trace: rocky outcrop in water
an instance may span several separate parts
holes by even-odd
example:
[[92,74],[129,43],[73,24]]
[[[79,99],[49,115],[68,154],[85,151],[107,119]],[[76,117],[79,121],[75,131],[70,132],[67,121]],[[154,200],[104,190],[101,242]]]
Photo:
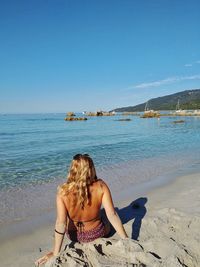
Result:
[[66,116],[65,121],[85,121],[88,119],[85,117],[78,117],[80,118],[76,117],[67,117]]

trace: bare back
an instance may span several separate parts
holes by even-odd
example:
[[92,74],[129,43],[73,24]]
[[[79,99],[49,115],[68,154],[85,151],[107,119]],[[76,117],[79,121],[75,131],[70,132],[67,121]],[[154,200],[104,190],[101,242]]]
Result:
[[[88,191],[89,189],[89,203],[85,203],[83,210],[78,202],[77,195],[76,191],[72,191],[67,194],[67,195],[62,197],[65,206],[68,214],[68,230],[70,231],[76,230],[76,224],[75,222],[79,221],[84,222],[84,228],[85,230],[89,230],[97,226],[100,222],[101,221],[100,216],[100,211],[102,203],[103,191],[103,181],[99,179],[89,186]],[[70,218],[73,223],[70,223]]]

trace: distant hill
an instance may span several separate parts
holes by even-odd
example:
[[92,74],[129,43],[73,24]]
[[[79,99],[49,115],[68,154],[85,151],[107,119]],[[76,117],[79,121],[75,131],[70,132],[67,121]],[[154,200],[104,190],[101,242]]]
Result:
[[[179,99],[180,109],[187,109],[185,110],[192,109],[200,109],[200,89],[195,89],[193,90],[188,90],[169,95],[148,100],[148,109],[159,110],[175,110],[177,104]],[[119,108],[114,109],[113,111],[120,112],[135,112],[144,111],[146,103],[143,103],[138,105]]]

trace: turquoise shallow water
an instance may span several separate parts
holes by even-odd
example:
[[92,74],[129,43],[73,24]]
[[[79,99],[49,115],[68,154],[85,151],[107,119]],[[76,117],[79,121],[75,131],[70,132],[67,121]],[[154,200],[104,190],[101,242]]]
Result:
[[[185,122],[181,124],[175,124],[172,122],[178,118],[162,117],[160,120],[156,119],[144,119],[134,116],[130,116],[131,121],[116,121],[123,116],[103,117],[89,117],[87,121],[82,121],[68,122],[64,121],[65,114],[21,114],[19,115],[0,115],[0,193],[1,207],[0,211],[4,212],[4,218],[8,212],[7,209],[12,205],[9,200],[5,197],[8,191],[13,194],[13,199],[18,203],[26,198],[25,196],[29,192],[30,200],[25,203],[27,207],[33,207],[37,210],[38,203],[33,201],[36,197],[41,199],[41,194],[45,196],[41,191],[39,196],[34,189],[39,185],[43,184],[45,186],[56,181],[65,179],[68,168],[73,155],[79,153],[86,153],[90,154],[94,161],[100,176],[104,176],[111,185],[115,191],[122,190],[125,186],[143,182],[153,179],[158,176],[169,172],[178,170],[186,166],[197,165],[200,163],[200,118],[196,117],[188,117],[184,118]],[[13,206],[13,217],[17,212],[14,206]],[[48,208],[50,204],[46,203],[43,208]],[[31,193],[29,191],[32,188]]]
[[112,117],[90,117],[88,121],[72,122],[64,122],[64,114],[39,114],[37,115],[12,115],[0,116],[0,188],[5,187],[35,183],[42,181],[47,181],[59,176],[65,176],[72,156],[77,153],[88,153],[92,156],[97,167],[124,161],[135,160],[156,157],[166,154],[174,154],[182,152],[183,157],[198,151],[200,147],[200,118],[187,117],[184,124],[172,124],[173,118],[162,117],[159,121],[156,119],[141,119],[132,115],[132,121],[128,122],[122,122],[116,121],[118,116]]

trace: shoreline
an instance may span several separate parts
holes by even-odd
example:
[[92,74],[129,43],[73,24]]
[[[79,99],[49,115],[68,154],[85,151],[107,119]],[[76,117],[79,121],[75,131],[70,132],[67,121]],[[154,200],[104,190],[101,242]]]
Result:
[[[56,211],[55,198],[56,193],[56,189],[59,183],[54,181],[53,182],[42,185],[46,191],[49,192],[45,195],[46,199],[49,193],[51,199],[48,204],[52,205],[47,209],[42,210],[36,214],[31,215],[33,216],[28,216],[22,219],[17,219],[13,221],[7,221],[0,224],[0,241],[8,241],[19,236],[27,234],[31,231],[32,232],[36,228],[44,228],[51,225],[55,222]],[[125,205],[129,202],[133,201],[132,196],[136,198],[141,197],[139,196],[144,195],[171,184],[180,177],[187,175],[193,174],[200,173],[200,167],[198,163],[194,163],[189,167],[187,166],[183,168],[170,172],[158,176],[153,179],[141,181],[124,188],[120,191],[116,191],[116,187],[112,188],[113,187],[113,183],[104,179],[111,189],[113,199],[115,206],[120,206]],[[101,170],[100,172],[100,178],[101,176]],[[61,179],[59,182],[63,182]]]
[[[200,186],[200,172],[198,167],[196,171],[191,165],[191,169],[186,172],[183,170],[176,172],[175,178],[172,180],[163,181],[159,183],[155,183],[153,189],[146,186],[137,191],[137,186],[132,193],[132,197],[126,193],[126,199],[117,200],[115,195],[114,200],[115,206],[117,206],[119,210],[128,205],[134,200],[140,197],[146,197],[148,201],[146,205],[147,210],[147,214],[144,219],[155,215],[164,209],[170,210],[171,209],[186,213],[189,216],[200,216],[199,196]],[[34,260],[38,258],[41,254],[50,249],[53,243],[53,233],[55,218],[55,210],[54,210],[44,216],[19,223],[20,227],[17,227],[17,223],[13,225],[13,229],[8,225],[2,228],[1,229],[1,236],[3,243],[1,241],[0,249],[2,252],[0,258],[0,262],[4,267],[13,266],[18,266],[22,267],[33,266]],[[125,226],[130,235],[129,223],[128,222]],[[15,235],[13,238],[10,230],[15,231]],[[131,194],[131,189],[128,193]],[[10,233],[10,239],[8,237]]]
[[[199,157],[196,152],[191,155],[184,157],[178,154],[170,154],[141,159],[125,161],[121,161],[121,163],[116,163],[99,166],[96,167],[98,177],[103,179],[110,187],[115,202],[121,203],[122,201],[132,197],[133,194],[137,195],[163,185],[174,179],[174,177],[193,171],[200,171],[200,164],[197,160]],[[65,181],[66,178],[62,177],[55,177],[52,181],[48,181],[40,184],[21,186],[9,188],[6,190],[0,190],[0,233],[2,227],[5,225],[19,224],[24,221],[33,220],[37,217],[39,218],[41,214],[47,214],[55,210],[55,198],[57,186]]]

